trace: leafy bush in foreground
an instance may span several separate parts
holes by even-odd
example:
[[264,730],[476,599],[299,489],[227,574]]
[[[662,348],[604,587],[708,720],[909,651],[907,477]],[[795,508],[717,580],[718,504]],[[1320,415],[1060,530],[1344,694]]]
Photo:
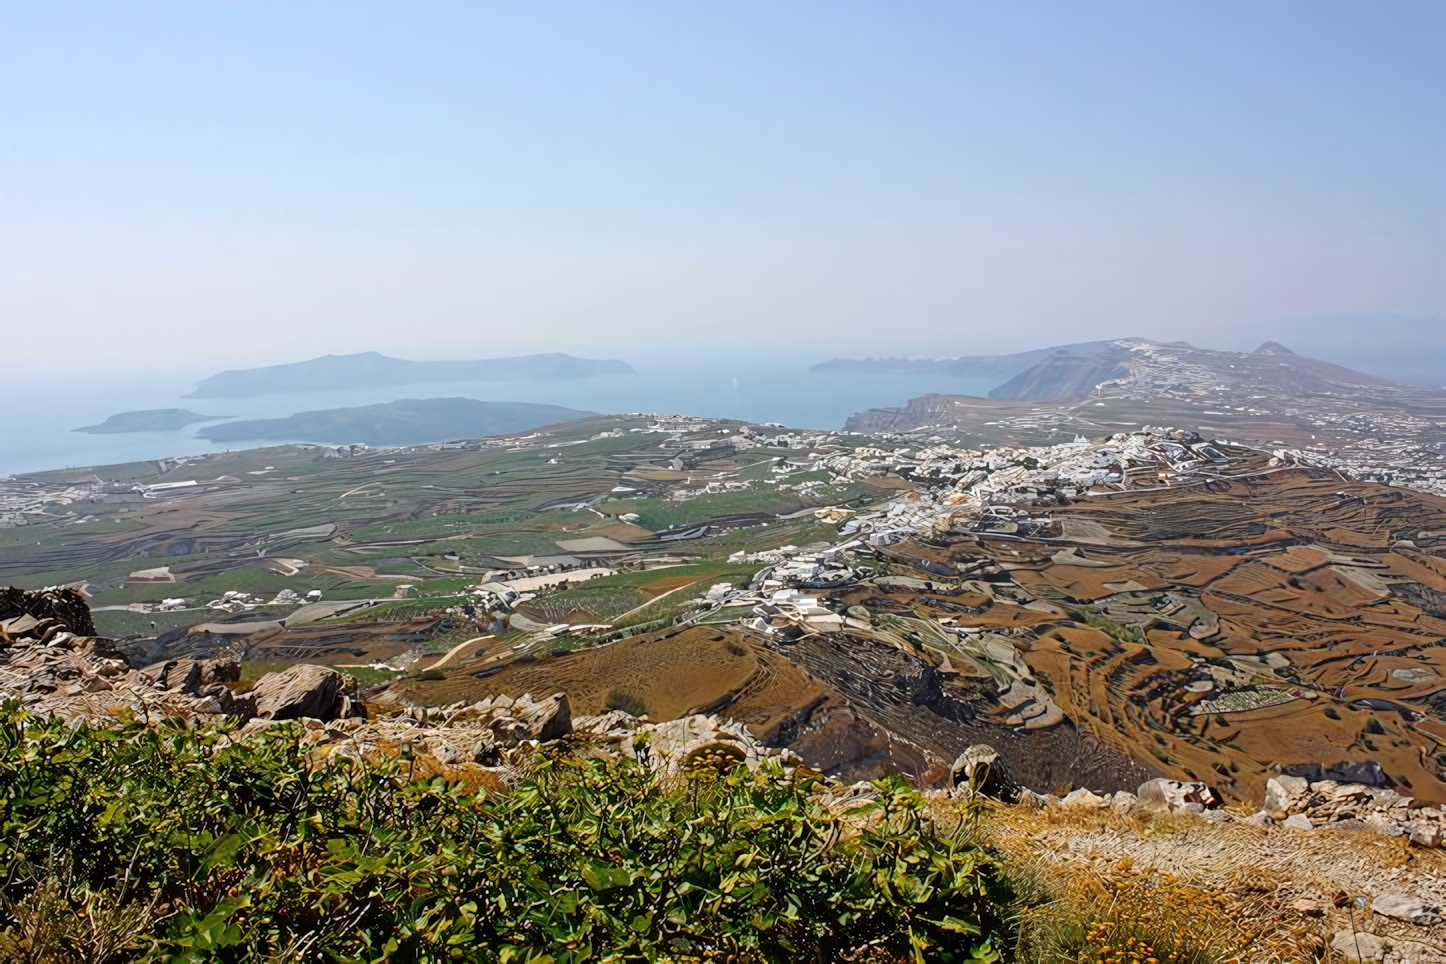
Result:
[[119,723],[108,729],[72,731],[60,724],[32,722],[11,707],[0,718],[0,960],[272,960],[675,961],[996,960],[986,940],[997,931],[994,864],[986,854],[937,833],[906,786],[889,782],[870,806],[840,816],[817,802],[815,785],[772,767],[662,781],[643,767],[609,760],[539,759],[537,775],[510,793],[483,796],[442,780],[408,780],[408,760],[309,762],[299,726],[279,727],[241,745],[217,728]]

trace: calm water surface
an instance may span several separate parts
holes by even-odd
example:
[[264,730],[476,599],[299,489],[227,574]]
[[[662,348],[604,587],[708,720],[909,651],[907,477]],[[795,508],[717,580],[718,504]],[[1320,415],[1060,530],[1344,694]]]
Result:
[[297,412],[380,403],[406,398],[463,397],[481,400],[539,402],[604,413],[625,412],[679,413],[777,423],[804,428],[838,429],[852,413],[873,407],[902,406],[908,399],[932,392],[983,395],[996,383],[992,380],[905,376],[856,377],[810,373],[802,364],[743,362],[635,364],[638,374],[564,382],[543,381],[428,384],[330,392],[302,392],[230,399],[188,399],[180,397],[194,389],[195,375],[114,375],[99,379],[88,377],[71,382],[11,381],[0,385],[0,475],[61,468],[98,465],[279,443],[271,441],[215,443],[193,437],[200,424],[173,432],[91,435],[70,431],[123,411],[183,407],[197,413],[253,418],[285,417]]

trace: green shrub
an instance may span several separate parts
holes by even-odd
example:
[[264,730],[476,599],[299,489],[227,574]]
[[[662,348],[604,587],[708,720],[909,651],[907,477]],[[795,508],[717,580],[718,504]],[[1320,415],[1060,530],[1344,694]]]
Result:
[[618,690],[611,690],[608,695],[606,701],[607,707],[612,710],[620,710],[634,717],[640,717],[647,714],[647,710],[643,701],[632,694]]
[[124,722],[96,730],[28,720],[12,704],[0,711],[0,958],[38,960],[261,961],[265,960],[549,962],[695,960],[830,962],[842,959],[992,961],[998,932],[996,867],[988,855],[934,829],[917,795],[899,782],[880,782],[878,800],[844,815],[821,804],[816,784],[772,765],[665,780],[631,762],[537,758],[535,777],[508,793],[488,796],[438,778],[410,780],[412,761],[313,756],[300,743],[301,725],[278,726],[238,744],[220,727]]

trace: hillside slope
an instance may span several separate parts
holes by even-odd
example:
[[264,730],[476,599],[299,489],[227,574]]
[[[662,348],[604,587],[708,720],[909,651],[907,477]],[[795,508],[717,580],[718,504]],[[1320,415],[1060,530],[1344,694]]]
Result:
[[632,374],[634,369],[623,361],[584,359],[558,353],[481,360],[415,361],[392,358],[373,351],[349,355],[328,355],[302,362],[223,372],[201,380],[188,398],[217,398],[440,382],[544,380],[576,379],[613,374]]

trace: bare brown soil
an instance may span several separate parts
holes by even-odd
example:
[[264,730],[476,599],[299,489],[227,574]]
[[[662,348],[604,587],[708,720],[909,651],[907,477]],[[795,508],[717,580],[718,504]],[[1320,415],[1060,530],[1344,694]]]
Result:
[[1342,478],[1324,470],[1295,469],[1201,486],[1118,493],[1049,509],[1065,531],[1080,520],[1096,535],[1087,543],[956,533],[940,541],[899,547],[915,557],[957,563],[986,559],[1003,568],[1011,580],[978,587],[999,595],[1023,589],[976,616],[941,610],[923,594],[890,594],[890,601],[936,617],[953,616],[962,624],[1005,632],[1026,663],[1044,680],[1065,715],[1101,740],[1174,777],[1204,780],[1235,799],[1260,801],[1266,778],[1289,764],[1377,762],[1400,791],[1433,802],[1446,802],[1446,591],[1446,499]]
[[643,702],[652,719],[667,720],[698,712],[713,712],[745,722],[756,735],[765,736],[785,717],[828,693],[829,689],[779,655],[757,645],[738,634],[698,626],[689,629],[626,640],[592,650],[585,650],[527,663],[512,663],[494,675],[476,680],[469,670],[457,670],[444,681],[408,681],[399,687],[411,699],[423,704],[442,705],[460,700],[475,701],[493,695],[547,694],[565,690],[575,715],[605,713],[610,692],[624,692]]

